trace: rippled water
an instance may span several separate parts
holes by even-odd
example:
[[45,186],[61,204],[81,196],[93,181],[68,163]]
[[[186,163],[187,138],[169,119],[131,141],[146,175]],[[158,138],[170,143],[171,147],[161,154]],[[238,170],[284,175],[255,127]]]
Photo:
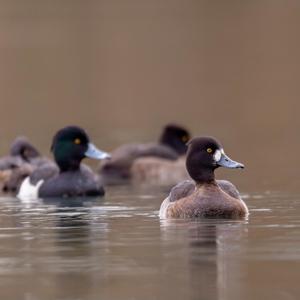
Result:
[[300,208],[299,195],[276,192],[265,192],[257,194],[243,194],[251,213],[248,221],[201,220],[197,221],[176,220],[164,221],[158,219],[159,206],[167,191],[166,188],[155,189],[149,188],[117,187],[108,189],[107,197],[86,201],[79,199],[71,202],[67,200],[38,201],[23,203],[14,198],[2,197],[0,207],[0,299],[179,299],[300,299],[300,289],[298,281],[300,273],[300,223],[299,216]]

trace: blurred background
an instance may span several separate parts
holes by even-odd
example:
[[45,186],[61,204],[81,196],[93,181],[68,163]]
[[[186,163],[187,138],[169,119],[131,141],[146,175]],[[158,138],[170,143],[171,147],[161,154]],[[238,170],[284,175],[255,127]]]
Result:
[[276,189],[296,189],[300,178],[298,170],[300,147],[299,135],[300,57],[300,1],[255,0],[251,1],[171,0],[101,0],[97,1],[87,0],[30,0],[24,1],[0,0],[0,152],[5,155],[12,139],[19,134],[28,136],[38,148],[48,155],[51,138],[55,131],[64,125],[75,124],[83,126],[100,148],[110,150],[122,143],[129,142],[156,140],[163,125],[169,122],[175,122],[187,126],[194,135],[213,135],[219,139],[230,156],[245,163],[248,169],[243,172],[226,172],[227,177],[236,176],[245,191],[249,186]]

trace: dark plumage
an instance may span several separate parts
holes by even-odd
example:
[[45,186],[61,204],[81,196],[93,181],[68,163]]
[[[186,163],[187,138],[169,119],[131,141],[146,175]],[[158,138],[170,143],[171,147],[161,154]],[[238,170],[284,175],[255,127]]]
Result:
[[17,137],[11,145],[10,150],[10,155],[0,158],[0,180],[2,185],[1,187],[2,191],[7,192],[15,192],[19,187],[23,179],[27,176],[31,174],[35,167],[45,161],[45,158],[41,157],[39,152],[29,141],[26,137]]
[[240,218],[244,217],[248,214],[248,210],[234,185],[227,181],[223,180],[215,181],[214,170],[221,166],[229,168],[244,168],[242,164],[233,161],[225,155],[222,147],[215,139],[208,137],[195,138],[189,142],[186,163],[187,170],[191,177],[195,181],[185,181],[180,183],[173,188],[168,196],[161,205],[160,214],[161,218],[193,218],[198,217],[231,218]]
[[163,131],[160,137],[159,142],[161,145],[164,145],[174,150],[179,156],[185,154],[187,150],[187,145],[185,144],[189,141],[190,137],[188,130],[180,126],[174,124],[170,124],[165,126]]
[[36,148],[32,145],[26,137],[19,136],[12,143],[10,149],[9,155],[4,157],[0,158],[0,170],[14,169],[20,166],[26,162],[30,162],[33,159],[39,157],[39,153]]
[[56,164],[45,164],[33,171],[29,179],[23,182],[19,192],[19,197],[22,198],[36,196],[44,198],[51,197],[64,197],[87,196],[95,196],[104,194],[104,190],[97,175],[87,166],[81,165],[81,161],[86,157],[97,159],[109,158],[108,154],[99,150],[91,143],[87,134],[82,128],[75,126],[68,126],[58,131],[54,137],[51,148]]
[[38,157],[40,157],[40,153],[39,152],[29,141],[26,137],[20,136],[15,139],[11,145],[10,151],[10,155],[14,157],[20,156],[24,161],[30,162],[29,161]]
[[[65,170],[61,172],[56,173],[54,169],[47,171],[53,171],[49,174],[50,173],[45,174],[44,178],[46,178],[44,183],[41,186],[38,193],[39,197],[43,198],[52,197],[66,197],[89,196],[104,196],[104,189],[99,180],[98,176],[86,165],[82,165],[76,170]],[[33,174],[34,177],[34,171]]]
[[[133,179],[137,181],[141,181],[154,179],[161,179],[164,177],[162,173],[169,168],[171,164],[176,166],[178,159],[183,155],[184,155],[187,149],[186,143],[190,138],[189,132],[184,128],[177,125],[171,124],[164,127],[158,143],[140,144],[129,144],[123,145],[112,152],[112,158],[102,164],[99,172],[106,184],[112,184],[130,180]],[[180,162],[177,167],[177,170],[184,171],[179,173],[186,174]],[[176,167],[173,170],[173,174],[176,173]]]

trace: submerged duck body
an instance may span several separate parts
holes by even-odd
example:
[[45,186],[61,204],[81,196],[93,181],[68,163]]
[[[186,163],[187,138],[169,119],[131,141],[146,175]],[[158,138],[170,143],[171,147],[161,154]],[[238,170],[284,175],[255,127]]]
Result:
[[81,161],[86,157],[97,159],[102,159],[109,158],[109,154],[98,149],[90,143],[89,138],[85,131],[81,128],[76,126],[68,126],[58,131],[54,137],[51,148],[55,159],[56,165],[50,164],[45,164],[33,171],[31,175],[23,181],[18,194],[18,198],[35,198],[39,197],[43,198],[52,197],[100,196],[104,194],[104,190],[99,180],[99,176],[92,171],[88,166],[81,164]]
[[229,168],[243,168],[243,165],[232,160],[226,156],[220,144],[215,139],[208,137],[195,138],[189,142],[186,163],[187,170],[191,177],[194,181],[188,180],[180,183],[173,188],[168,196],[163,202],[160,209],[160,218],[196,218],[200,217],[219,218],[243,218],[249,213],[246,205],[241,198],[239,192],[233,184],[225,180],[215,180],[214,170],[221,166]]
[[170,173],[168,172],[173,166],[173,173],[179,170],[180,173],[185,173],[185,168],[182,168],[182,163],[177,164],[179,158],[185,155],[187,147],[186,144],[190,137],[189,132],[184,128],[177,125],[171,124],[164,127],[164,128],[158,143],[138,144],[129,144],[123,145],[112,152],[112,156],[110,160],[103,163],[100,168],[99,172],[106,184],[112,184],[130,180],[137,181],[143,181],[154,180],[163,178],[162,173]]

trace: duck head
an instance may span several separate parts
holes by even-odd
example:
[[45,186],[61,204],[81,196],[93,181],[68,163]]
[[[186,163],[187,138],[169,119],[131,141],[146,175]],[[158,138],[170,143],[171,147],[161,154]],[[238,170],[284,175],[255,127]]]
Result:
[[79,169],[80,164],[82,160],[86,157],[100,160],[103,159],[110,158],[109,154],[98,149],[95,145],[91,143],[89,138],[86,132],[82,128],[75,126],[68,126],[58,131],[54,137],[52,143],[51,150],[53,153],[55,160],[61,171],[75,170]]
[[24,160],[28,162],[29,161],[32,159],[40,156],[40,154],[36,148],[32,145],[26,137],[20,136],[15,139],[11,145],[10,150],[10,155],[13,156],[19,156]]
[[190,134],[186,128],[173,124],[169,124],[164,127],[164,128],[159,141],[161,145],[162,144],[165,145],[175,150],[178,155],[183,155],[187,152],[187,147],[186,143],[190,140]]
[[186,166],[188,172],[192,179],[197,183],[209,183],[214,182],[215,179],[214,170],[219,167],[234,168],[244,168],[244,165],[233,160],[228,157],[225,153],[220,143],[215,139],[211,137],[196,137],[191,140],[188,144],[188,149],[187,153]]

